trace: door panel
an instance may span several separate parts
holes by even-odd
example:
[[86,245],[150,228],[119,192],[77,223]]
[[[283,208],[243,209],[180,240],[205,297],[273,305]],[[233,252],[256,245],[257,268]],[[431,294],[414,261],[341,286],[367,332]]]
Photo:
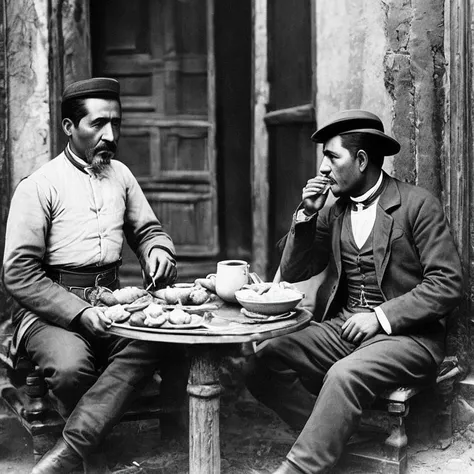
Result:
[[117,158],[128,165],[137,178],[156,214],[173,239],[180,257],[193,256],[211,257],[218,253],[216,173],[215,165],[214,66],[212,19],[212,0],[189,0],[185,2],[172,0],[103,0],[92,2],[93,39],[94,69],[95,75],[103,75],[117,78],[121,85],[123,115],[122,134]]
[[268,2],[267,24],[268,34],[268,76],[270,96],[265,119],[268,131],[269,161],[269,268],[271,277],[278,267],[280,257],[276,250],[276,242],[289,231],[293,214],[301,198],[301,190],[308,179],[316,174],[316,148],[310,138],[315,126],[314,99],[314,59],[312,54],[313,34],[312,22],[314,7],[311,0],[273,0]]

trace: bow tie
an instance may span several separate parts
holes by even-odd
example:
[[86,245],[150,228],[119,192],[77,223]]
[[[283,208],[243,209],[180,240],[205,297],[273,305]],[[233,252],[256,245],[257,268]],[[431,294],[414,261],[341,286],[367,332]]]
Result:
[[385,188],[385,180],[383,180],[381,184],[377,190],[367,199],[361,202],[356,202],[352,200],[351,201],[351,210],[357,212],[359,212],[366,209],[375,203],[375,202],[379,197],[381,195]]

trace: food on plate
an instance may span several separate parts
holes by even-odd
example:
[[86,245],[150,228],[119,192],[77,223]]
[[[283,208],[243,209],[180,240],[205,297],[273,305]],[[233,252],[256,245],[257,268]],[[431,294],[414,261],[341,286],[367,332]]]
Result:
[[301,298],[302,294],[292,285],[286,282],[282,282],[277,284],[272,284],[268,287],[268,283],[263,283],[248,285],[246,288],[239,291],[239,297],[242,299],[255,302],[277,302],[290,300],[298,298]]
[[147,295],[147,291],[143,289],[136,287],[123,287],[125,288],[118,289],[113,291],[113,295],[120,304],[128,304],[132,303],[141,297],[145,296]]
[[161,314],[161,315],[157,317],[153,317],[147,316],[144,321],[144,325],[150,327],[159,327],[163,325],[168,319],[166,315],[165,314]]
[[149,318],[157,318],[161,315],[163,314],[163,308],[161,305],[154,303],[150,303],[144,310],[143,308],[143,313]]
[[103,303],[107,306],[113,306],[119,304],[119,302],[114,295],[112,291],[106,288],[102,287],[100,287],[97,293],[97,298],[99,303]]
[[199,285],[208,290],[214,293],[216,292],[216,276],[214,275],[210,275],[205,278],[199,278],[195,280],[195,285]]
[[131,315],[128,322],[130,326],[142,327],[146,327],[145,326],[144,322],[147,317],[143,312],[144,311],[139,311],[132,314]]
[[134,305],[138,305],[147,302],[147,303],[151,303],[153,300],[153,296],[147,292],[144,296],[142,296],[135,300],[133,302]]
[[194,288],[190,287],[184,287],[186,288],[178,287],[167,287],[153,293],[153,295],[161,299],[165,300],[166,304],[188,304],[189,296]]
[[243,289],[250,289],[254,291],[259,294],[262,294],[269,290],[273,284],[274,283],[268,282],[263,282],[261,283],[255,283],[247,285],[244,285]]
[[189,304],[198,305],[204,304],[209,298],[209,294],[206,290],[206,289],[201,286],[196,285],[192,290],[189,296]]
[[130,316],[131,313],[125,310],[123,306],[119,304],[109,307],[107,307],[104,311],[104,315],[113,321],[118,323],[126,321]]
[[174,308],[168,315],[168,321],[172,324],[177,325],[186,324],[190,324],[192,318],[190,314],[179,308]]

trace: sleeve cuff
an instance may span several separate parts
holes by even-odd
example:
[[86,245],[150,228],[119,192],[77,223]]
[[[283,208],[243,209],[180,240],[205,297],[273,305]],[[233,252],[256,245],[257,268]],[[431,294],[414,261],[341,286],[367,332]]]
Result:
[[377,318],[384,331],[389,335],[392,333],[392,329],[390,323],[382,309],[380,307],[376,307],[374,310]]
[[306,214],[305,210],[304,209],[300,209],[296,212],[295,219],[295,223],[306,222],[310,220],[315,216],[318,214],[316,213],[310,215]]

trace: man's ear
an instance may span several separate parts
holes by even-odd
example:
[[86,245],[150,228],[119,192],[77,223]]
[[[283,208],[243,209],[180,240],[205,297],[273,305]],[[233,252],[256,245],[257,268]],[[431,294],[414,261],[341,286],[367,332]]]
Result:
[[360,171],[363,172],[367,169],[369,161],[369,159],[367,153],[362,149],[357,152],[356,157],[358,161]]
[[64,118],[61,124],[64,132],[69,138],[72,134],[72,129],[74,126],[74,125],[71,119],[67,118]]

